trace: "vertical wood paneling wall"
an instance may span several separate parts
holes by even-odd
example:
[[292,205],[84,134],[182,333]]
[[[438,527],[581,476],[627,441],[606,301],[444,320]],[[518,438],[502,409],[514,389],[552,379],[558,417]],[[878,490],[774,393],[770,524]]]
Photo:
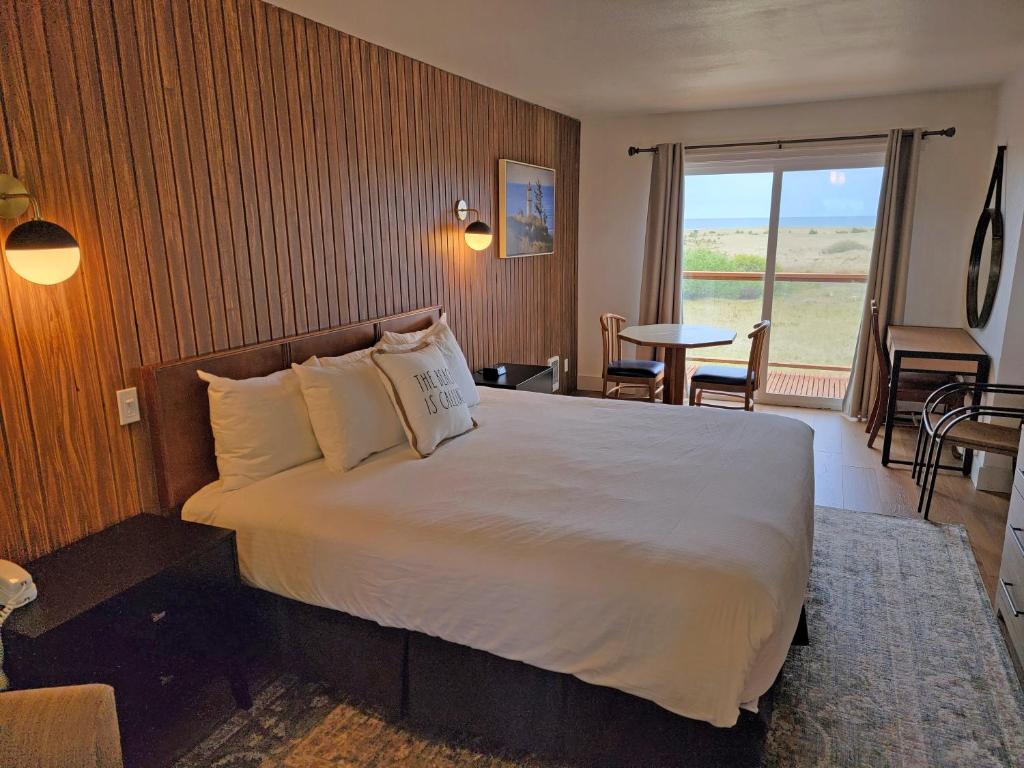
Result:
[[[555,353],[571,360],[564,388],[575,387],[579,122],[457,77],[255,0],[34,0],[0,3],[0,169],[20,177],[37,196],[45,216],[74,232],[82,247],[82,269],[59,286],[33,286],[3,266],[0,285],[0,557],[23,562],[155,505],[146,425],[118,426],[114,391],[135,384],[138,366],[276,338],[437,303],[445,305],[473,366],[501,360],[541,363]],[[506,157],[557,169],[556,255],[505,261],[469,250],[450,208],[462,197],[496,228],[497,160]],[[17,222],[0,222],[3,238]]]

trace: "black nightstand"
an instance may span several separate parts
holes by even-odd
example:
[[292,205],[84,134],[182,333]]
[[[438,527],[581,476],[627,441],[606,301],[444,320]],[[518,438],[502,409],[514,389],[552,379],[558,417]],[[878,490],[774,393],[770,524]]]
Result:
[[233,695],[237,706],[251,707],[237,627],[239,584],[234,531],[151,515],[142,514],[26,565],[39,591],[37,600],[15,611],[4,628],[8,671],[13,685],[19,689],[93,682],[108,683],[115,689],[126,763],[130,766],[160,764],[154,753],[169,750],[167,733],[178,714],[194,709],[199,691],[218,679]]
[[552,393],[553,371],[549,366],[531,365],[504,363],[506,373],[496,379],[489,379],[484,377],[480,370],[473,372],[473,378],[477,385],[498,388],[548,393]]

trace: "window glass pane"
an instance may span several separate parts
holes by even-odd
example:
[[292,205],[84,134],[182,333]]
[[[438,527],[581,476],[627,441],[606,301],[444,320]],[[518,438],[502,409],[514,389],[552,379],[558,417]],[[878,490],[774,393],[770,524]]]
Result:
[[[749,354],[749,342],[745,336],[761,318],[773,173],[733,173],[686,176],[684,194],[683,317],[684,323],[721,326],[736,331],[737,339],[733,345],[694,351],[691,357],[737,360],[745,363]],[[724,279],[713,273],[758,273],[755,279]]]
[[783,172],[769,355],[770,366],[767,392],[780,394],[840,398],[845,392],[859,327],[873,242],[882,167],[791,171]]
[[773,298],[770,359],[773,364],[791,363],[840,367],[847,372],[852,361],[861,311],[867,285],[857,283],[776,282]]
[[750,343],[746,336],[761,318],[763,295],[763,281],[704,280],[684,279],[684,322],[688,324],[710,325],[734,330],[738,336],[732,345],[690,350],[687,359],[697,360],[705,358],[746,364],[750,351]]
[[800,171],[787,171],[783,175],[776,271],[783,272],[852,273],[866,274],[870,262],[882,168],[864,168]]

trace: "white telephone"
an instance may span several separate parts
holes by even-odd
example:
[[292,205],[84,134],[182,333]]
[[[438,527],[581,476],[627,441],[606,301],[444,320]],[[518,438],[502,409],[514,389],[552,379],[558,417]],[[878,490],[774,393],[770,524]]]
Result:
[[[14,610],[34,600],[37,596],[37,589],[30,575],[22,568],[16,564],[5,560],[0,560],[0,631],[4,622]],[[3,670],[4,654],[2,640],[0,636],[0,691],[6,690],[9,686],[9,681]]]
[[18,565],[10,561],[0,560],[0,608],[16,609],[34,600],[37,596],[37,591],[30,575]]

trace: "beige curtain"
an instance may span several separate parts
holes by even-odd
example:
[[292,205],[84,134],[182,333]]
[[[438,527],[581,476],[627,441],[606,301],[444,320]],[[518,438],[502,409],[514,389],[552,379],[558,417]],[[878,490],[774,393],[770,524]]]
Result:
[[879,304],[879,319],[883,340],[889,323],[902,323],[905,306],[909,255],[921,141],[921,129],[912,130],[894,129],[889,135],[865,300],[849,384],[844,400],[843,411],[848,416],[862,418],[867,417],[878,383],[878,363],[872,342],[870,326],[870,302],[872,298]]
[[682,242],[684,145],[676,144],[658,144],[652,166],[639,313],[639,323],[644,324],[682,322],[681,280],[682,276]]

